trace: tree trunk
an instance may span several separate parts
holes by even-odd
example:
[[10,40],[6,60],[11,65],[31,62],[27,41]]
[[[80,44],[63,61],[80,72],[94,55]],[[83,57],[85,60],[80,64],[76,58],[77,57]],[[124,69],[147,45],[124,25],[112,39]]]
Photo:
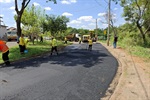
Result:
[[144,45],[147,45],[147,41],[145,35],[146,34],[142,34],[142,38],[143,38]]
[[20,37],[22,33],[21,26],[21,16],[19,14],[16,21],[17,27],[17,35]]
[[147,45],[147,43],[145,35],[142,29],[143,28],[139,28],[140,32],[141,33],[144,45]]
[[145,35],[142,28],[137,21],[137,26],[140,31],[140,33],[141,33],[144,45],[147,45],[147,43]]

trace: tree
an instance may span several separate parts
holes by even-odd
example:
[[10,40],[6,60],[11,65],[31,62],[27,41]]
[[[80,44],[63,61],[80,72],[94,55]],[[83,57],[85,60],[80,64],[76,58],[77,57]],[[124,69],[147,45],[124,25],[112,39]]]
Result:
[[146,27],[144,29],[144,25],[145,23],[143,22],[146,22],[150,16],[148,17],[145,16],[149,14],[146,14],[148,10],[147,8],[149,8],[150,2],[150,0],[121,0],[121,5],[124,9],[124,13],[123,15],[125,18],[125,20],[136,24],[136,25],[139,30],[143,40],[143,43],[146,45],[147,44],[146,35],[148,31],[149,27],[150,29],[150,24]]
[[57,34],[58,36],[58,33],[61,33],[66,31],[67,29],[67,22],[69,22],[69,19],[67,17],[63,16],[48,15],[46,15],[46,20],[43,25],[45,26],[43,26],[45,31],[50,31],[53,36],[55,36]]
[[[116,21],[115,14],[114,14],[110,12],[110,16],[110,18],[108,13],[106,13],[102,16],[105,18],[106,22],[101,22],[106,24],[110,23],[108,24],[110,24],[111,29],[110,27],[109,31],[114,33],[114,37],[115,36],[118,34],[117,29],[114,25],[114,24]],[[111,22],[109,23],[108,21],[109,21]],[[109,16],[109,20],[108,19]],[[109,35],[111,35],[110,33]],[[108,28],[107,29],[108,31]]]
[[150,21],[150,5],[148,5],[147,9],[146,7],[146,12],[144,16],[144,26],[146,30],[147,28],[150,33],[150,26],[149,28],[150,23],[149,25]]
[[[20,11],[18,7],[18,1],[20,0],[15,0],[15,10],[17,14],[16,18],[15,21],[16,19],[17,30],[17,34],[19,37],[22,33],[21,26],[21,21],[22,15],[26,7],[27,7],[31,0],[22,0],[21,5]],[[46,2],[50,1],[54,1],[52,2],[56,3],[56,0],[46,0]]]
[[25,9],[23,15],[22,14],[22,19],[21,21],[23,22],[21,22],[23,26],[22,29],[23,33],[31,37],[31,38],[34,45],[34,38],[35,36],[38,41],[38,37],[43,33],[43,28],[42,23],[44,19],[45,21],[45,17],[42,15],[45,15],[44,10],[42,11],[40,7],[38,8],[36,8],[33,4],[31,7],[29,6]]

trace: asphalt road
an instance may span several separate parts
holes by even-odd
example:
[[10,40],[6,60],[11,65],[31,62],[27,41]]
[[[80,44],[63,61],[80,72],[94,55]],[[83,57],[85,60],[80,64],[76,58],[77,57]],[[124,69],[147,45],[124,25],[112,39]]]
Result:
[[102,97],[103,97],[117,70],[117,68],[118,64],[116,59],[100,44],[93,44],[93,50],[91,51],[86,50],[87,46],[86,44],[74,44],[70,46],[69,46],[64,49],[64,51],[59,52],[59,55],[53,55],[51,56],[47,55],[40,57],[35,58],[28,60],[14,63],[14,65],[10,67],[2,68],[0,68],[0,100],[98,100]]

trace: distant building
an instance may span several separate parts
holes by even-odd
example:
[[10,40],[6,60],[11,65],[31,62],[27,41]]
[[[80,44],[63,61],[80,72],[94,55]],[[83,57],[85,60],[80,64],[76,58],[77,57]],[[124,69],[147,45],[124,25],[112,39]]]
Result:
[[11,28],[7,28],[7,31],[16,31],[18,30],[14,27],[9,27]]
[[13,27],[9,27],[11,28],[7,28],[7,37],[8,41],[11,40],[17,40],[17,29]]
[[1,25],[1,22],[4,22],[1,20],[2,18],[0,15],[0,39],[7,41],[7,26],[3,25]]

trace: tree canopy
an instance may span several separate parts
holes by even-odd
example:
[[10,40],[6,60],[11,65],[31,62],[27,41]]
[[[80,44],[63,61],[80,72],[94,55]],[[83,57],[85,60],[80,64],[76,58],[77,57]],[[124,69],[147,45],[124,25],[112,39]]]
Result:
[[150,0],[112,0],[118,3],[119,1],[120,3],[120,4],[123,8],[124,12],[123,13],[123,17],[125,17],[125,20],[129,22],[129,23],[133,23],[133,25],[136,25],[137,29],[138,27],[139,33],[140,33],[143,40],[143,43],[146,44],[147,44],[146,35],[147,34],[149,29],[150,29],[150,24],[148,23],[150,20],[150,15],[149,13],[150,9],[149,11],[150,5]]
[[[19,11],[18,2],[20,0],[15,0],[15,10],[17,14],[15,18],[17,27],[17,34],[19,37],[22,33],[21,26],[21,21],[22,15],[26,7],[27,7],[31,0],[22,0],[21,5],[21,7]],[[56,0],[46,0],[46,2],[51,1],[55,3],[56,3]],[[43,0],[43,2],[44,2],[44,1]]]

